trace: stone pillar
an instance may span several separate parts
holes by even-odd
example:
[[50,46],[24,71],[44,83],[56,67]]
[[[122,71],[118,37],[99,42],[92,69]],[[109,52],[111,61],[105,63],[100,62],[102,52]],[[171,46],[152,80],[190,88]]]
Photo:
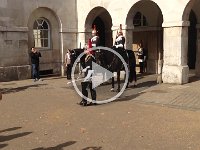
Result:
[[64,51],[63,44],[64,46],[63,41],[63,33],[62,28],[61,26],[60,33],[60,46],[61,60],[61,76],[64,76],[65,69],[64,60]]
[[200,25],[199,23],[196,27],[197,31],[197,45],[196,58],[196,62],[195,67],[196,65],[195,70],[196,76],[200,76],[200,66],[199,68],[200,64]]
[[77,47],[79,48],[83,48],[84,47],[86,42],[85,39],[85,30],[83,27],[81,30],[80,28],[77,34],[77,38],[78,36],[77,41]]
[[187,60],[188,40],[188,30],[189,22],[187,21],[184,22],[180,21],[182,22],[168,23],[163,23],[164,31],[164,61],[162,74],[162,78],[164,83],[170,83],[183,84],[188,82],[189,68],[187,64]]
[[115,41],[117,33],[117,32],[119,29],[119,24],[118,26],[114,25],[113,25],[111,29],[112,30],[113,44],[111,45],[115,45]]
[[133,36],[133,27],[131,27],[125,26],[126,31],[125,36],[126,40],[125,45],[126,43],[126,49],[132,50]]

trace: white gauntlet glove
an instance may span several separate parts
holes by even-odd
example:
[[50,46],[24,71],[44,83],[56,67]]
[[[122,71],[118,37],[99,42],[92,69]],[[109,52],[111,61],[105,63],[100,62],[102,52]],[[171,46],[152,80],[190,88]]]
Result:
[[85,67],[87,68],[82,69],[82,72],[86,72],[87,69],[91,67],[89,66]]

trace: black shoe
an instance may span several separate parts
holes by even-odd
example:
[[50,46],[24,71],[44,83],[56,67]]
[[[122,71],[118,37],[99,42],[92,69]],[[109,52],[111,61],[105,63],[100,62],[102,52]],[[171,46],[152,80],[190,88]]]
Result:
[[79,105],[83,105],[84,102],[82,100],[79,104]]
[[89,106],[91,106],[95,103],[90,102],[88,105]]
[[87,102],[84,102],[82,106],[88,106]]
[[86,102],[82,100],[79,104],[79,105],[86,106],[87,106],[87,102]]
[[88,106],[97,105],[96,101],[92,101],[94,102],[90,102],[88,105]]

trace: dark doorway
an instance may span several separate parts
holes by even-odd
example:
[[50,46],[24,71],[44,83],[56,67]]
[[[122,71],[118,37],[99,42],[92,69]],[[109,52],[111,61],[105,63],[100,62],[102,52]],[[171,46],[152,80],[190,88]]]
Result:
[[97,32],[100,38],[100,46],[106,46],[105,43],[106,39],[105,38],[105,27],[104,23],[100,17],[96,17],[94,21],[93,20],[92,28],[95,24],[96,26]]
[[196,26],[197,22],[195,14],[193,11],[191,11],[189,16],[190,26],[188,29],[188,65],[189,69],[195,69],[196,57],[196,47],[197,33]]

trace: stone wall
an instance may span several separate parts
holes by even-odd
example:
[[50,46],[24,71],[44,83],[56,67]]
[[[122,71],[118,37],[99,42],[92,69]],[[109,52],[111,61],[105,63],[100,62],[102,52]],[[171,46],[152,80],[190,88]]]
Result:
[[[44,50],[40,50],[42,54],[41,63],[41,69],[44,70],[53,69],[53,72],[64,75],[63,65],[65,52],[67,48],[73,49],[79,47],[80,45],[83,47],[87,40],[91,35],[91,26],[94,20],[98,16],[100,16],[106,26],[106,32],[109,33],[107,44],[110,45],[114,39],[120,24],[122,24],[124,34],[126,37],[126,48],[131,49],[133,42],[139,39],[142,32],[146,32],[145,35],[149,52],[148,67],[149,72],[154,73],[158,73],[160,72],[158,68],[160,60],[164,58],[164,64],[162,72],[163,76],[163,81],[166,83],[176,83],[180,84],[188,82],[188,77],[187,54],[188,49],[187,44],[187,38],[188,36],[187,29],[189,25],[189,15],[191,10],[193,10],[197,19],[197,24],[200,24],[200,12],[199,8],[200,2],[197,0],[189,1],[191,0],[156,0],[150,1],[140,0],[142,1],[134,0],[133,1],[127,0],[122,1],[118,0],[113,1],[107,0],[100,0],[98,1],[90,0],[20,0],[0,0],[0,70],[1,74],[0,81],[4,81],[29,78],[31,77],[31,71],[29,53],[32,46],[34,47],[32,35],[32,25],[35,19],[39,17],[43,17],[47,19],[51,26],[51,48]],[[138,11],[145,15],[148,22],[148,31],[143,30],[139,31],[133,24],[133,17]],[[199,65],[199,34],[198,32],[197,45],[197,58],[196,65]],[[199,74],[199,69],[196,69],[196,73]],[[163,32],[163,39],[162,34],[156,31]],[[164,57],[162,55],[164,50]],[[133,31],[135,35],[133,37]]]

